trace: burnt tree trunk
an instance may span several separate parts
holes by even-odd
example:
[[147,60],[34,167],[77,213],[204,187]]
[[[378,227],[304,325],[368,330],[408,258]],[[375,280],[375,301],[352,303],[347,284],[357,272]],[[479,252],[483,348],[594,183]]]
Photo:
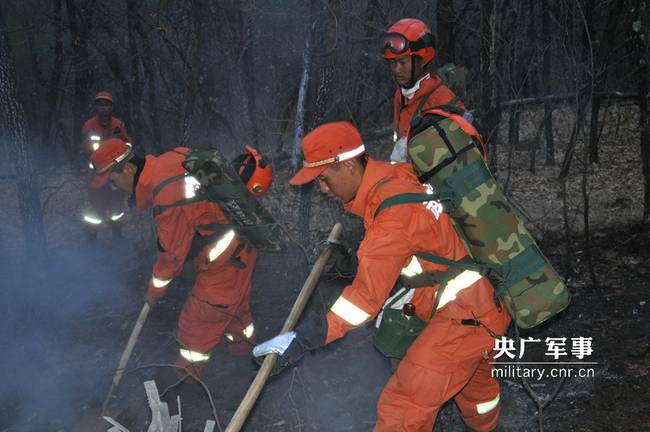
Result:
[[40,189],[34,174],[34,150],[27,136],[24,110],[17,98],[17,92],[13,65],[8,48],[7,31],[3,14],[0,7],[0,130],[7,141],[7,154],[11,156],[16,177],[16,187],[26,251],[29,261],[38,264],[44,264],[46,257],[46,240],[42,209],[40,199]]
[[454,2],[450,0],[442,0],[437,2],[436,26],[437,40],[436,39],[437,49],[437,55],[440,64],[450,63],[454,63],[455,59],[455,39],[456,15],[454,9]]
[[636,10],[640,14],[634,24],[638,23],[638,27],[633,27],[633,46],[637,65],[636,74],[636,79],[639,92],[639,118],[640,140],[640,148],[642,163],[642,169],[644,180],[644,190],[643,223],[650,224],[650,116],[648,100],[648,92],[650,89],[650,52],[648,40],[650,36],[650,32],[648,28],[650,24],[650,8],[646,1],[642,0],[637,0],[637,6]]
[[162,146],[161,126],[158,113],[159,109],[157,97],[157,71],[155,67],[152,52],[153,48],[152,37],[152,30],[150,25],[145,25],[144,20],[138,20],[137,30],[143,43],[142,58],[143,74],[148,91],[147,96],[149,116],[149,120],[151,127],[151,135],[154,139],[150,142],[144,143],[138,143],[138,147],[154,153],[162,153],[164,150]]
[[130,125],[129,132],[137,148],[142,148],[143,145],[142,132],[144,130],[141,106],[143,99],[143,91],[144,87],[140,69],[140,54],[138,48],[138,38],[139,34],[138,29],[140,20],[137,0],[127,0],[127,18],[128,40],[128,46],[130,62],[130,75],[126,83],[129,95],[125,102],[130,116]]
[[70,154],[76,157],[78,150],[78,146],[82,139],[81,134],[81,129],[84,121],[87,116],[87,103],[91,86],[92,75],[91,64],[89,59],[88,42],[88,38],[92,29],[92,22],[94,7],[94,1],[89,1],[79,7],[74,0],[66,0],[67,17],[70,30],[70,34],[72,42],[73,60],[73,70],[75,71],[74,92],[72,107],[74,121],[73,138],[73,142],[69,144]]
[[[320,45],[325,51],[321,60],[322,64],[319,75],[317,84],[314,107],[310,123],[314,128],[325,120],[325,115],[327,111],[332,91],[332,85],[334,73],[334,64],[337,41],[337,19],[340,9],[340,0],[328,0],[323,12],[324,16],[322,30],[323,37]],[[299,231],[302,238],[311,241],[309,233],[311,213],[311,197],[314,186],[314,182],[309,182],[301,187],[299,214]]]
[[292,170],[295,172],[300,168],[302,159],[301,152],[301,141],[304,135],[305,129],[305,116],[307,96],[311,71],[313,52],[313,45],[312,41],[314,36],[315,31],[314,26],[310,26],[307,31],[303,56],[302,72],[298,92],[296,107],[296,112],[294,124],[294,137],[291,155]]
[[[607,71],[610,66],[610,62],[612,51],[616,51],[614,48],[616,30],[621,18],[622,13],[625,7],[626,1],[615,1],[610,3],[606,24],[597,36],[598,47],[594,55],[594,93],[605,92],[608,75]],[[589,161],[594,164],[599,162],[598,148],[599,136],[599,129],[598,125],[601,102],[601,97],[594,97],[592,101],[589,141]],[[588,28],[592,30],[596,27],[593,22],[593,16],[588,13]],[[587,6],[593,6],[593,2],[589,2]],[[588,7],[587,12],[592,8]]]
[[481,128],[488,148],[489,156],[489,164],[492,172],[496,175],[497,169],[497,149],[499,116],[498,95],[496,77],[496,0],[482,0],[481,5],[480,26],[481,48],[480,64],[481,76],[485,77],[481,82],[481,100],[480,105],[482,114],[481,119]]
[[190,50],[189,76],[186,91],[186,98],[183,119],[183,128],[180,139],[181,145],[185,146],[189,145],[195,118],[196,104],[195,102],[200,93],[201,85],[201,69],[202,63],[201,56],[204,44],[205,16],[205,11],[209,10],[209,6],[205,0],[191,0],[192,30],[192,40]]
[[[549,12],[544,6],[541,11],[542,17],[542,26],[541,35],[543,51],[541,77],[542,85],[546,96],[550,96],[552,91],[551,84],[551,57],[550,42],[548,36],[550,33],[550,19]],[[553,124],[552,117],[553,111],[550,102],[544,102],[544,120],[545,150],[545,165],[555,165],[555,154],[553,134]]]
[[53,16],[52,20],[54,27],[54,59],[51,72],[47,84],[47,94],[46,99],[48,108],[45,114],[45,118],[42,126],[41,137],[42,142],[41,147],[48,155],[50,159],[53,156],[55,147],[49,143],[54,142],[54,136],[53,131],[57,129],[53,126],[58,122],[58,102],[60,93],[60,86],[64,57],[64,45],[63,38],[64,32],[62,20],[62,0],[52,0],[52,10]]

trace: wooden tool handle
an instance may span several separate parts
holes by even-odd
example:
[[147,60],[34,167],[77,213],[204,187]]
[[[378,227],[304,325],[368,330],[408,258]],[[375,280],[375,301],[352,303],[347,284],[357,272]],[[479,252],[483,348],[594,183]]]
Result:
[[132,331],[124,351],[121,357],[117,368],[114,374],[112,383],[102,407],[102,416],[105,412],[111,397],[115,389],[118,385],[122,377],[127,364],[146,320],[151,309],[148,303],[145,302],[140,313]]
[[[270,354],[265,357],[264,361],[252,383],[225,431],[228,432],[238,432],[243,425],[270,375],[277,360],[277,354]],[[316,286],[321,273],[327,261],[331,254],[331,248],[327,248],[321,254],[315,263],[300,292],[282,328],[282,333],[290,331],[295,327],[308,301]],[[337,241],[342,231],[342,223],[336,223],[332,229],[327,241]]]

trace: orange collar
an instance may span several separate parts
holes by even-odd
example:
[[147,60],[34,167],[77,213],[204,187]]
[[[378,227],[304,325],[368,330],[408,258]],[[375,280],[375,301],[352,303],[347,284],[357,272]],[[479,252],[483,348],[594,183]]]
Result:
[[349,212],[358,216],[363,217],[371,194],[377,184],[383,180],[394,176],[395,165],[384,162],[377,161],[368,156],[368,162],[366,167],[358,190],[353,200],[344,204],[344,208]]

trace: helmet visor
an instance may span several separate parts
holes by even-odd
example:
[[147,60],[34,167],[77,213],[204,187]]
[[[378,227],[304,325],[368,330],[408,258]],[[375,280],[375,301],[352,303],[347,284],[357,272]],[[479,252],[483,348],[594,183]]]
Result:
[[409,47],[408,40],[402,35],[398,33],[385,33],[380,42],[381,52],[385,53],[388,51],[393,54],[402,54],[406,52]]

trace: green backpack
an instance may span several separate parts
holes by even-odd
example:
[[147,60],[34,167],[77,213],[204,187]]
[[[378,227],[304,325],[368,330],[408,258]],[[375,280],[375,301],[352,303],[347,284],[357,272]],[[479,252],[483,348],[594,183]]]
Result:
[[194,197],[181,200],[171,204],[156,206],[153,210],[155,215],[159,214],[169,208],[201,201],[207,200],[217,203],[228,219],[229,224],[214,224],[198,227],[202,229],[212,229],[219,233],[230,228],[234,228],[237,234],[249,241],[258,251],[269,252],[286,252],[290,240],[288,234],[282,226],[274,220],[270,214],[248,190],[229,162],[218,149],[192,149],[187,153],[183,162],[183,167],[187,170],[187,174],[172,177],[163,182],[154,189],[154,196],[168,184],[184,178],[188,174],[196,179],[200,185]]

